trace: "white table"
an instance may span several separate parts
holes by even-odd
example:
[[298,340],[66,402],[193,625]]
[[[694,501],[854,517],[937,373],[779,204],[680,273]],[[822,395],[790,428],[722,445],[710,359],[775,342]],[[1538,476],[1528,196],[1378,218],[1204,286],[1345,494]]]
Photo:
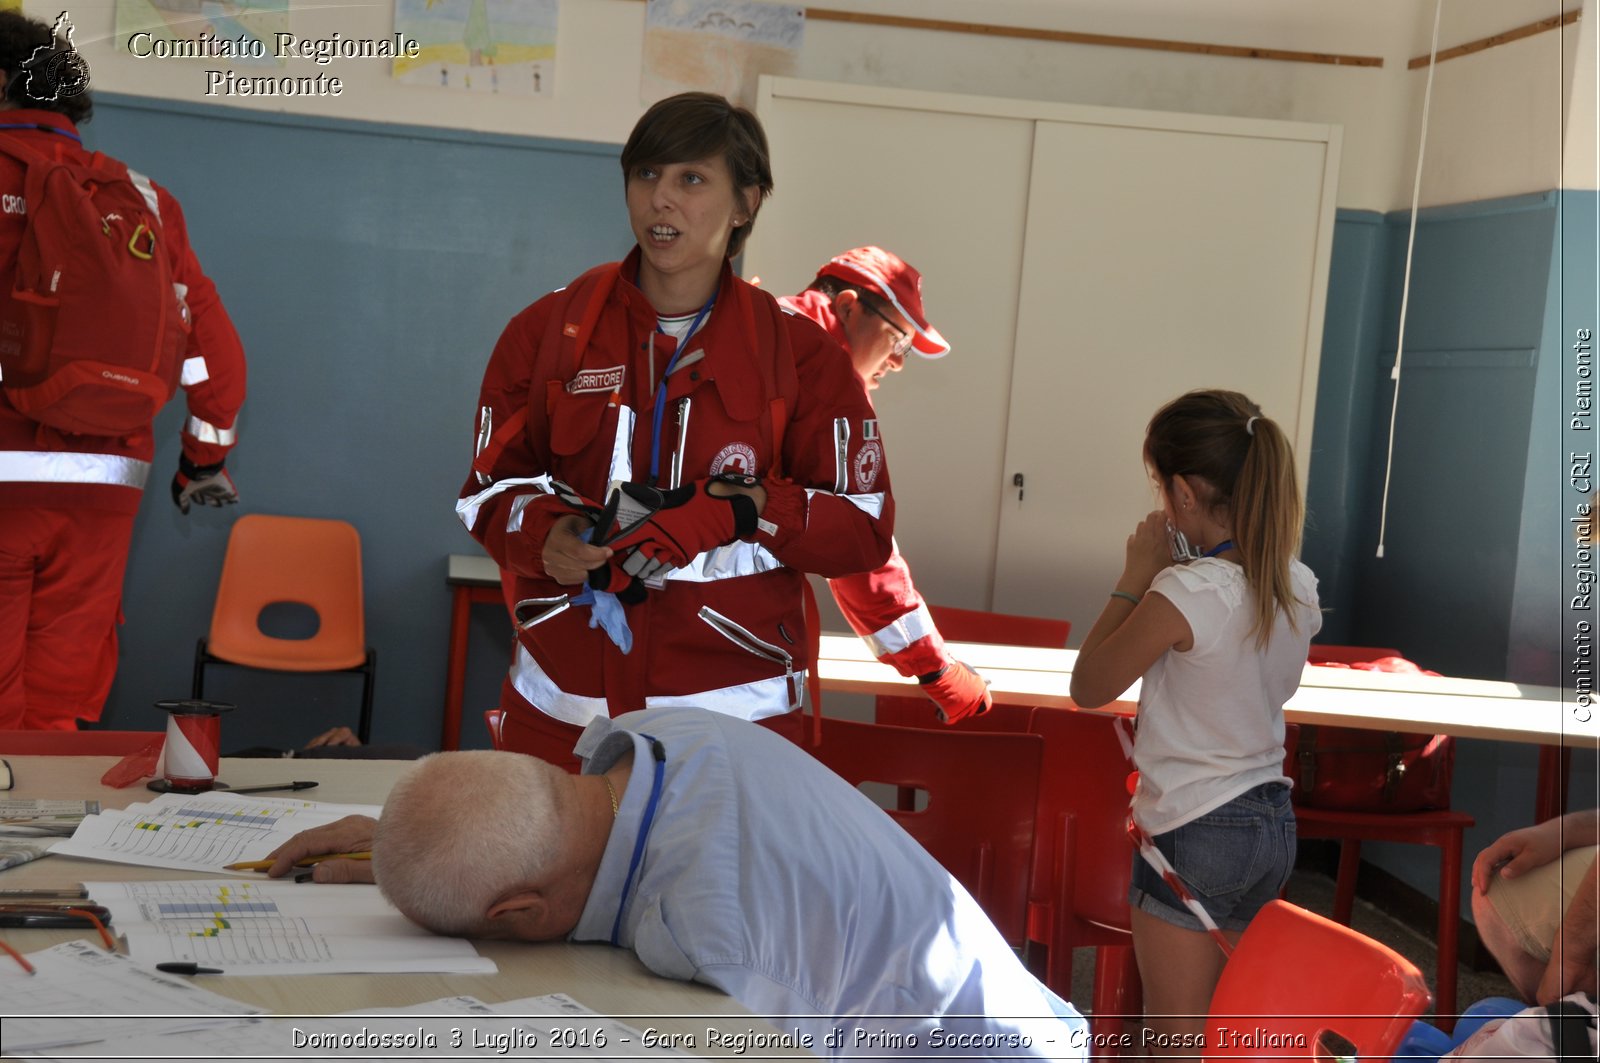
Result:
[[[1288,722],[1459,736],[1525,743],[1593,747],[1600,738],[1600,720],[1580,721],[1573,711],[1578,707],[1557,688],[1454,678],[1306,666],[1299,691],[1284,708]],[[995,702],[1076,709],[1068,690],[1078,651],[950,642],[950,652],[988,679]],[[875,660],[859,637],[825,634],[822,638],[818,666],[822,689],[873,694],[906,695],[917,683]],[[1139,687],[1137,683],[1118,700],[1095,711],[1130,716],[1136,707]]]
[[[1600,715],[1582,706],[1559,688],[1449,677],[1384,673],[1307,665],[1298,691],[1284,708],[1287,722],[1463,737],[1540,745],[1535,822],[1546,819],[1564,810],[1561,748],[1600,749]],[[1139,688],[1137,683],[1114,702],[1095,710],[1079,710],[1068,693],[1077,650],[950,642],[950,653],[987,678],[996,703],[1061,708],[1129,716],[1135,713]],[[823,690],[906,696],[917,684],[874,659],[860,638],[853,635],[822,635],[817,672]]]
[[[500,967],[496,975],[424,974],[202,977],[197,981],[210,991],[285,1014],[324,1015],[363,1008],[409,1005],[466,993],[492,1003],[563,991],[596,1011],[617,1017],[636,1027],[695,1034],[696,1052],[706,1053],[705,1032],[708,1026],[734,1031],[775,1029],[721,992],[706,986],[663,979],[646,970],[629,951],[601,945],[543,944],[480,941],[473,944]],[[380,803],[407,761],[224,759],[218,777],[237,786],[298,779],[318,779],[318,788],[284,796],[341,803]],[[18,782],[9,797],[99,799],[105,808],[119,808],[154,796],[142,785],[115,791],[97,781],[115,757],[10,757]],[[218,876],[56,856],[50,856],[0,872],[0,889],[60,887],[96,880],[206,879]],[[6,930],[6,941],[21,952],[32,952],[75,938],[100,941],[93,931]]]

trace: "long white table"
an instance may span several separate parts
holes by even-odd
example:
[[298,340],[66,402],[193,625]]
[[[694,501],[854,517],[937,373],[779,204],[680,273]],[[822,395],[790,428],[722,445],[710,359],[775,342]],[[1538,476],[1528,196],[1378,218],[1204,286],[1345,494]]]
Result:
[[[1600,721],[1592,715],[1585,721],[1579,707],[1558,688],[1446,677],[1369,672],[1307,665],[1299,690],[1284,708],[1288,722],[1329,725],[1591,748],[1600,740]],[[950,653],[986,678],[997,703],[1077,709],[1068,692],[1077,650],[951,642]],[[821,639],[818,667],[822,689],[872,694],[903,695],[915,690],[916,683],[875,660],[859,637],[824,634]],[[1095,711],[1132,716],[1140,690],[1137,683],[1118,700]]]
[[[544,944],[480,941],[473,944],[500,967],[496,975],[421,974],[273,976],[201,976],[196,982],[213,992],[288,1015],[327,1015],[356,1009],[415,1004],[458,995],[472,995],[490,1004],[561,991],[600,1013],[615,1016],[636,1027],[693,1035],[696,1053],[733,1054],[705,1047],[706,1028],[773,1033],[774,1028],[719,991],[706,986],[662,979],[644,968],[630,951],[600,945]],[[380,804],[392,783],[409,762],[344,760],[222,760],[218,777],[236,786],[299,779],[317,779],[319,787],[287,796],[332,802]],[[18,781],[10,796],[22,798],[99,799],[105,808],[119,808],[154,796],[141,784],[120,790],[100,786],[99,779],[115,757],[9,757]],[[0,889],[74,886],[83,881],[132,881],[215,878],[201,873],[142,867],[53,855],[0,872]],[[75,938],[99,942],[94,931],[6,930],[5,940],[21,952],[33,952]]]

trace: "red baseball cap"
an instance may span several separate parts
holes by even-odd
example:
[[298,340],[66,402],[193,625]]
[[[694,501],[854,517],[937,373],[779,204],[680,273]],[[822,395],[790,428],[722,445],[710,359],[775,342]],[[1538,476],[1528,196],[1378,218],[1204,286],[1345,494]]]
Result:
[[912,347],[925,358],[938,358],[948,353],[950,346],[925,317],[921,293],[922,279],[920,273],[897,256],[879,247],[868,246],[853,249],[833,258],[819,269],[818,277],[831,276],[870,291],[889,302],[914,328]]

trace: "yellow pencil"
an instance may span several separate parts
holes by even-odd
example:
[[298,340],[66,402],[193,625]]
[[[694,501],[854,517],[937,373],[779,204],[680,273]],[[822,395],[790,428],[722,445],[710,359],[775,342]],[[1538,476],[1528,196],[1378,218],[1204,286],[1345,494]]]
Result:
[[[295,862],[294,867],[309,867],[323,861],[339,859],[360,860],[371,860],[370,851],[327,854],[305,857]],[[224,866],[227,871],[264,871],[272,867],[275,861],[271,860],[240,862]]]

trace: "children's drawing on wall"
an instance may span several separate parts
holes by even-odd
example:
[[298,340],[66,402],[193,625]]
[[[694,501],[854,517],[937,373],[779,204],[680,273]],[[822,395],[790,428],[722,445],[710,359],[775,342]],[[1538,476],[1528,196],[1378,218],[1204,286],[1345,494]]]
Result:
[[395,31],[419,42],[420,57],[395,59],[392,76],[401,83],[476,92],[527,96],[548,95],[553,91],[558,5],[558,0],[395,0]]
[[683,91],[699,90],[719,93],[743,105],[753,108],[758,74],[788,75],[794,73],[804,34],[804,8],[790,4],[767,3],[756,0],[649,0],[642,60],[641,100],[645,105]]
[[[220,58],[233,65],[284,66],[284,58],[276,47],[278,34],[289,32],[288,0],[117,0],[115,32],[118,48],[129,49],[129,39],[135,35],[149,35],[135,43],[134,54],[205,57],[214,63]],[[200,48],[167,50],[160,42],[209,42]]]

